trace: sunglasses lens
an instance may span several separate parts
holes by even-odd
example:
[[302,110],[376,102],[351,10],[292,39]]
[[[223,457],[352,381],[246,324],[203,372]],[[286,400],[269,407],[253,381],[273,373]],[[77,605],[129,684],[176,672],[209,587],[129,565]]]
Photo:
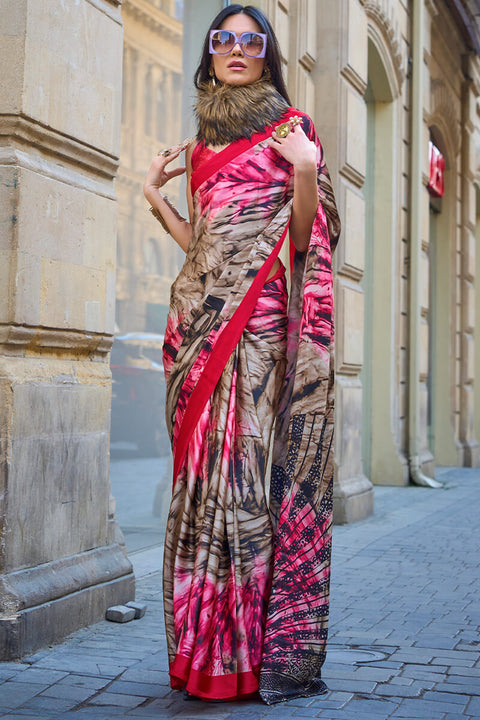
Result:
[[258,34],[254,33],[243,33],[241,37],[242,47],[246,55],[253,56],[257,56],[261,54],[264,48],[264,40],[262,36]]
[[234,46],[236,39],[234,34],[228,31],[218,30],[213,34],[211,38],[211,42],[212,48],[215,53],[222,54],[230,52]]

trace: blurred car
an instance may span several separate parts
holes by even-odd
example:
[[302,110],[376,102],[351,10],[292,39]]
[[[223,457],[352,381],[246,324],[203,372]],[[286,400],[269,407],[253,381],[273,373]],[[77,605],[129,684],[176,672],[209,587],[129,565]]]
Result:
[[123,441],[135,443],[140,454],[144,456],[156,456],[168,454],[170,443],[165,423],[165,380],[162,357],[163,335],[143,332],[132,332],[122,335],[116,336],[112,348],[110,362],[112,377],[111,442]]

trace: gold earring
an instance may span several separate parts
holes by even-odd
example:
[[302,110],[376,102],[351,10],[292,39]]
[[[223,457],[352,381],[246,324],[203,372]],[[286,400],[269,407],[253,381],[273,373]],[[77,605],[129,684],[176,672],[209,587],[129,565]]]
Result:
[[215,72],[212,65],[211,67],[210,65],[209,71],[209,75],[211,79],[211,83],[213,87],[215,87],[217,83],[217,78],[216,80]]
[[268,64],[265,64],[262,75],[262,79],[267,82],[270,82],[271,80],[271,73]]

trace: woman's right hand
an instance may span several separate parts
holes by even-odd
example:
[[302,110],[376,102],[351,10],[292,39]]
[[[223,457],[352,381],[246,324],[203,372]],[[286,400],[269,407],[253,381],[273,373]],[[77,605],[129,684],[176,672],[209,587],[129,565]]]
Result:
[[147,200],[153,205],[152,199],[157,195],[159,190],[172,178],[183,174],[186,170],[185,166],[168,171],[166,168],[168,164],[175,160],[180,154],[184,148],[183,144],[169,148],[170,154],[166,156],[161,154],[156,156],[153,160],[145,178],[143,189],[144,194]]

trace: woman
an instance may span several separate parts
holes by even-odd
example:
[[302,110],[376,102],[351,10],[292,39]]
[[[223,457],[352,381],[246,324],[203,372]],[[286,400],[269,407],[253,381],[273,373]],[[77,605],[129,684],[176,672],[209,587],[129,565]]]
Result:
[[[153,161],[143,188],[154,212],[186,253],[185,263],[173,285],[164,346],[164,363],[167,380],[167,419],[174,456],[174,484],[165,545],[164,593],[171,685],[203,699],[237,699],[258,693],[266,703],[326,692],[321,676],[327,638],[333,469],[333,309],[331,252],[339,235],[339,221],[323,153],[310,118],[291,106],[281,73],[281,56],[271,25],[259,9],[232,4],[217,15],[207,34],[200,64],[196,72],[198,136],[186,151],[188,221],[179,216],[159,189],[186,168],[167,171],[167,165],[181,154],[182,146],[169,149]],[[288,232],[290,237],[292,272],[288,316],[285,269],[277,257]]]

